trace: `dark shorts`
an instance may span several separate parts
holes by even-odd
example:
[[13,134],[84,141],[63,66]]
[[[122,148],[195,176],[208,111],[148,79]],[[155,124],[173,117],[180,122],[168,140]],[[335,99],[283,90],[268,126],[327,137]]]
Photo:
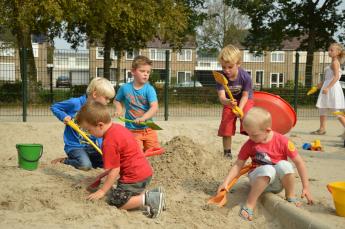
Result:
[[116,189],[112,189],[110,194],[108,198],[108,203],[119,208],[126,204],[132,196],[136,196],[141,194],[150,183],[152,178],[151,176],[146,179],[140,182],[132,183],[124,183],[118,182]]

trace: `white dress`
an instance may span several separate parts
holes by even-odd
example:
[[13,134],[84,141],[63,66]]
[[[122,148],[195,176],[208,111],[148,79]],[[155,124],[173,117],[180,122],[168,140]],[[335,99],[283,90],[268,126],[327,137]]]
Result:
[[330,88],[327,94],[323,94],[322,91],[325,87],[327,87],[332,80],[334,75],[334,73],[330,66],[325,67],[325,80],[320,91],[316,105],[316,107],[321,108],[327,108],[340,110],[341,109],[345,109],[345,101],[343,91],[339,82],[341,69],[339,69],[339,73],[338,80],[333,86],[334,87]]

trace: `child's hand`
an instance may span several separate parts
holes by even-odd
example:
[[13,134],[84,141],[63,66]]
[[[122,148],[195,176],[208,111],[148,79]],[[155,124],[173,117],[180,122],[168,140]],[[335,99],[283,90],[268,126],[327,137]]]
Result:
[[217,193],[218,193],[223,190],[226,190],[226,187],[227,185],[223,183],[218,187]]
[[230,101],[230,106],[233,108],[238,105],[236,100],[232,100],[234,101]]
[[146,121],[144,118],[140,117],[141,118],[137,118],[133,121],[137,124],[139,124]]
[[66,124],[73,119],[69,116],[66,116],[63,120],[64,124]]
[[121,116],[121,113],[117,112],[114,112],[112,116],[112,117],[116,118]]
[[313,198],[310,192],[309,188],[303,188],[302,192],[301,197],[302,198],[306,197],[308,204],[312,205],[313,203]]
[[324,88],[322,91],[323,94],[327,94],[329,90],[328,88]]
[[105,196],[105,192],[101,189],[98,190],[94,193],[90,194],[87,198],[89,200],[97,200],[103,198]]

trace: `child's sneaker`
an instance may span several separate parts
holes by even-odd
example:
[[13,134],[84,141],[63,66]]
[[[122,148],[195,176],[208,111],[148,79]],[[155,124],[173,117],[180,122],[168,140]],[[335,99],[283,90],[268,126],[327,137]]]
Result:
[[162,210],[165,211],[166,209],[165,193],[165,192],[164,188],[159,186],[160,187],[153,188],[155,189],[150,190],[150,192],[158,192],[163,193],[164,198],[163,199],[163,206]]
[[148,213],[150,218],[155,218],[159,217],[160,214],[164,207],[164,199],[165,197],[164,192],[160,192],[146,191],[145,194],[145,202],[148,207]]

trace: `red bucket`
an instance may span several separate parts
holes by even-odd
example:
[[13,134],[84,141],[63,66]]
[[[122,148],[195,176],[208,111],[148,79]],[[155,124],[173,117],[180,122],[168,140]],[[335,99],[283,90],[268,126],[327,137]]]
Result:
[[295,125],[297,121],[296,113],[289,103],[284,100],[280,96],[265,92],[259,91],[254,91],[254,106],[260,107],[265,109],[271,113],[272,119],[272,129],[278,133],[285,134],[289,132]]

